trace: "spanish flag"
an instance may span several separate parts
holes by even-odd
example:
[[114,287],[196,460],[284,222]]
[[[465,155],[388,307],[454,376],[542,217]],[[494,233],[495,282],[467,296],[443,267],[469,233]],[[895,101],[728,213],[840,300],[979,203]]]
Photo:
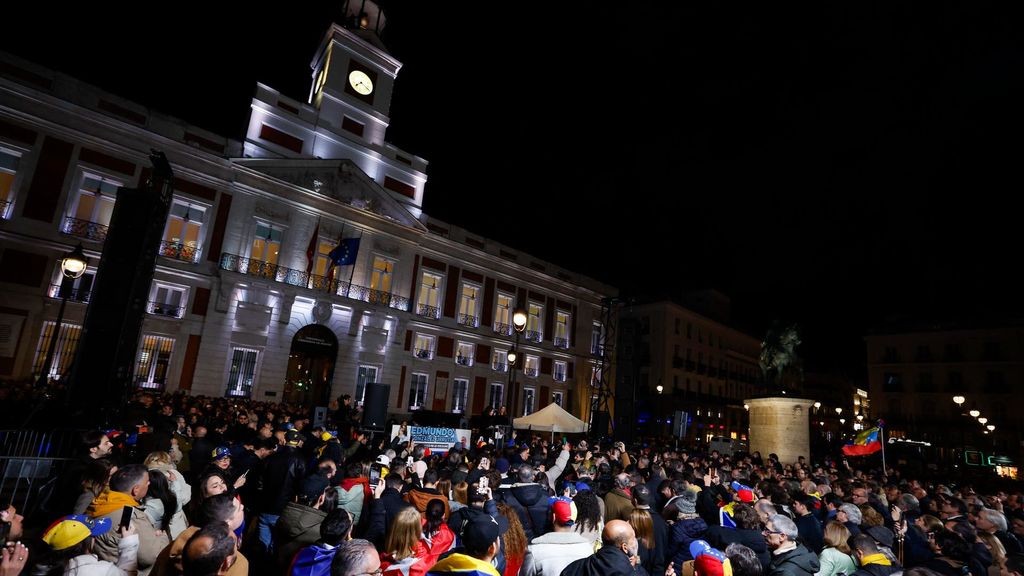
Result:
[[858,434],[852,443],[842,447],[843,455],[850,456],[861,456],[871,454],[882,449],[882,445],[879,438],[880,430],[878,427],[874,427]]

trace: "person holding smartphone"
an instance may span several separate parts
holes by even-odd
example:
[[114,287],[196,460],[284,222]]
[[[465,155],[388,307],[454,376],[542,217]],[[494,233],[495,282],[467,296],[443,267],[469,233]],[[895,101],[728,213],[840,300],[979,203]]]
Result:
[[41,561],[40,565],[46,567],[48,574],[59,570],[63,575],[118,574],[135,573],[138,568],[139,535],[131,524],[119,526],[118,555],[115,562],[99,559],[94,552],[95,539],[112,531],[113,525],[109,518],[101,518],[94,520],[84,515],[72,515],[63,518],[46,530],[41,540],[49,546],[49,556]]

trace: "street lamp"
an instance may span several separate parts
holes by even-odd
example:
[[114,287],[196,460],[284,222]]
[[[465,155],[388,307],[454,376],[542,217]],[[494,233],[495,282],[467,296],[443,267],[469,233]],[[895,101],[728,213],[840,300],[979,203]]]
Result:
[[663,390],[663,386],[659,384],[660,385],[657,385],[656,389],[658,393],[658,394],[662,394]]
[[841,418],[840,417],[839,421],[841,425],[844,425],[846,420],[847,419]]
[[516,380],[515,369],[515,365],[518,358],[518,347],[521,334],[525,331],[527,325],[528,317],[527,313],[522,309],[517,307],[514,311],[512,317],[513,328],[515,335],[515,342],[513,348],[507,353],[507,357],[509,369],[508,391],[506,401],[507,411],[510,427],[511,425],[515,407],[515,395],[514,393]]
[[977,419],[980,424],[984,426],[988,421],[989,420],[985,417],[981,417]]
[[[58,294],[62,297],[54,328],[51,333],[47,351],[42,368],[37,381],[37,387],[43,388],[47,385],[57,341],[59,337],[64,314],[67,301],[70,295],[71,285],[65,285],[63,281],[58,289]],[[72,280],[80,278],[85,272],[89,262],[83,252],[82,244],[80,242],[77,247],[60,261],[61,270],[63,277]]]
[[990,432],[995,430],[995,425],[991,424],[990,424],[986,426],[988,427],[987,428]]
[[820,409],[821,405],[821,403],[820,401],[816,401],[813,405],[813,406],[815,409],[816,410]]
[[965,397],[961,395],[957,395],[953,397],[953,400],[958,406],[960,409],[965,401]]
[[980,415],[980,411],[976,409],[972,409],[974,410],[969,411],[969,415],[974,418],[978,418]]

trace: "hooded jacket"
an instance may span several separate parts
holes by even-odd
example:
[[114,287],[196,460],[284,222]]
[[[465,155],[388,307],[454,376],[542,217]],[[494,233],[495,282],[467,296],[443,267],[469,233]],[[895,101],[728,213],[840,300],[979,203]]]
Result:
[[316,542],[320,539],[320,527],[327,514],[314,508],[293,502],[288,502],[285,507],[278,521],[274,527],[274,541],[280,543],[276,551],[278,565],[282,567],[287,566],[297,551]]
[[137,534],[121,539],[119,546],[119,555],[116,564],[107,561],[99,560],[94,554],[85,554],[72,558],[69,562],[65,574],[69,576],[136,576],[138,568],[136,558],[139,545],[139,539]]
[[363,477],[361,478],[347,478],[342,481],[338,488],[338,497],[337,506],[345,509],[352,514],[354,527],[359,525],[360,520],[364,507],[369,511],[368,503],[372,498],[372,492],[369,487],[368,478]]
[[404,499],[411,504],[423,515],[430,500],[437,499],[442,501],[445,508],[444,519],[446,523],[450,515],[449,503],[446,495],[441,494],[438,490],[430,488],[412,488],[405,494]]
[[881,553],[877,553],[863,556],[860,561],[860,567],[850,576],[889,576],[895,572],[902,572],[902,567],[893,565],[885,555]]
[[820,570],[820,564],[817,556],[801,544],[797,544],[796,548],[780,554],[773,554],[767,572],[767,576],[812,576]]
[[693,559],[690,550],[690,544],[695,540],[704,538],[708,530],[708,526],[702,518],[696,516],[692,518],[677,520],[672,527],[667,548],[666,560],[670,560],[675,567],[677,574],[682,574],[682,563]]
[[499,488],[498,495],[503,502],[513,508],[518,515],[528,541],[549,531],[548,524],[550,519],[548,493],[546,489],[535,483],[527,483],[523,484],[503,485]]
[[561,576],[647,576],[647,571],[640,565],[632,566],[629,559],[621,549],[613,546],[604,546],[592,555],[572,562],[562,571]]

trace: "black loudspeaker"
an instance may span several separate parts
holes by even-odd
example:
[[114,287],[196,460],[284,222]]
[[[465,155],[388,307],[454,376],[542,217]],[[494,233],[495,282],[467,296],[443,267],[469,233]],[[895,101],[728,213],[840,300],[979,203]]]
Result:
[[390,385],[377,383],[368,383],[366,386],[363,407],[363,418],[362,425],[368,428],[383,429],[387,416],[387,409],[390,392]]
[[595,411],[592,415],[592,424],[590,432],[592,437],[596,438],[608,435],[609,419],[609,414],[605,411]]

